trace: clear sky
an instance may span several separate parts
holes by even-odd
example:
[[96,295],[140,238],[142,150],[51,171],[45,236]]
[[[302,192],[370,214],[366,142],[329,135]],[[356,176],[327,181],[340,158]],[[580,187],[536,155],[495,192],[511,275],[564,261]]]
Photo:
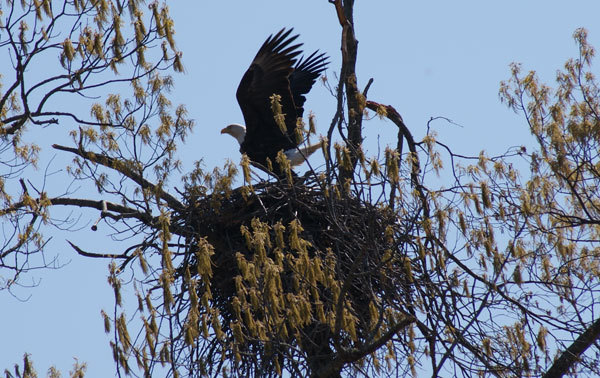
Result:
[[[588,28],[590,42],[600,49],[600,2],[593,0],[558,1],[554,0],[506,1],[433,1],[357,0],[355,16],[359,52],[357,73],[359,86],[364,87],[370,77],[374,79],[368,98],[396,107],[417,140],[423,137],[428,119],[438,116],[447,117],[460,126],[438,121],[433,124],[439,139],[463,154],[478,154],[483,148],[492,155],[503,152],[510,146],[528,143],[529,134],[523,119],[501,104],[498,97],[499,82],[510,77],[509,62],[522,62],[525,70],[534,69],[549,83],[567,58],[578,55],[571,33],[578,27]],[[333,7],[325,0],[284,1],[280,0],[256,1],[204,1],[170,2],[170,10],[175,22],[177,46],[182,50],[186,75],[177,75],[172,102],[185,104],[196,125],[194,132],[180,149],[180,157],[187,169],[195,160],[204,159],[205,167],[222,166],[226,159],[239,161],[238,146],[234,139],[220,134],[218,130],[230,123],[244,121],[234,96],[237,85],[257,50],[268,35],[284,27],[294,27],[308,52],[318,49],[331,55],[331,64],[327,74],[333,86],[340,66],[340,29]],[[106,281],[108,261],[81,258],[64,242],[67,237],[87,250],[118,252],[118,243],[108,243],[102,228],[93,234],[87,225],[75,233],[56,233],[50,242],[48,258],[58,254],[59,262],[68,264],[59,270],[37,271],[29,275],[39,286],[32,289],[18,289],[15,297],[0,291],[0,370],[20,361],[24,352],[30,353],[41,376],[53,364],[66,376],[75,358],[88,363],[88,377],[108,377],[115,373],[99,310],[111,311],[113,301],[112,292]],[[316,114],[318,132],[324,132],[333,115],[335,101],[322,84],[316,84],[305,107]],[[383,147],[394,139],[395,131],[391,123],[375,120],[364,124],[367,147],[374,153],[378,143]],[[54,168],[61,168],[71,157],[55,155]],[[94,222],[98,214],[85,214],[82,222]],[[45,147],[54,142],[49,138]]]

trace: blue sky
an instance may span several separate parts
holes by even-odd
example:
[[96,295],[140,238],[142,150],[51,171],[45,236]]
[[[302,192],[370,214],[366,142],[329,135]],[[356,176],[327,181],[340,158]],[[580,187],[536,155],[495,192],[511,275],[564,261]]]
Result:
[[[572,38],[573,31],[580,26],[588,29],[590,42],[600,49],[600,3],[596,1],[461,1],[417,1],[357,1],[355,16],[357,37],[359,41],[358,82],[361,89],[372,76],[374,83],[369,92],[369,99],[392,105],[398,110],[417,140],[424,136],[428,119],[438,116],[447,117],[460,126],[438,121],[433,124],[439,139],[460,153],[477,155],[482,148],[495,155],[514,145],[527,144],[530,139],[524,120],[501,104],[498,97],[499,82],[509,77],[509,62],[522,62],[525,70],[535,69],[545,81],[552,82],[555,73],[569,57],[577,56],[577,48]],[[177,46],[184,54],[185,75],[176,75],[172,102],[185,104],[196,125],[194,132],[180,149],[180,158],[188,169],[196,159],[204,159],[205,167],[222,166],[227,159],[240,160],[236,141],[218,131],[231,122],[244,122],[235,99],[235,91],[242,75],[265,38],[283,27],[294,27],[308,52],[318,49],[331,55],[331,64],[327,74],[333,86],[340,63],[340,30],[333,7],[325,0],[285,1],[256,1],[171,2],[169,6],[175,22]],[[114,370],[108,340],[104,333],[100,309],[111,310],[113,293],[106,281],[108,261],[80,258],[66,245],[65,238],[73,239],[84,248],[118,252],[119,243],[109,242],[102,229],[93,234],[87,226],[73,234],[56,232],[49,245],[49,257],[58,256],[59,262],[68,264],[59,270],[35,271],[27,277],[40,284],[37,288],[17,290],[15,298],[6,292],[0,292],[3,310],[0,316],[0,369],[21,361],[24,352],[30,352],[41,376],[53,364],[66,374],[76,358],[87,363],[89,377],[112,377]],[[333,115],[335,100],[322,85],[316,84],[305,107],[315,113],[319,132],[324,132]],[[374,120],[364,124],[367,147],[371,152],[393,140],[396,132],[390,123]],[[58,154],[53,162],[58,169],[71,159]],[[98,214],[84,214],[84,222],[94,222]]]

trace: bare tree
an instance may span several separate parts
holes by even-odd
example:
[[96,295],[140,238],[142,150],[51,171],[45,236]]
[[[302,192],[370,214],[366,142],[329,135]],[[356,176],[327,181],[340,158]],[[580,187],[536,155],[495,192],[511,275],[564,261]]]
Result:
[[[526,376],[598,373],[598,305],[598,164],[600,90],[589,70],[593,53],[581,29],[575,34],[581,53],[559,73],[554,93],[531,73],[521,77],[519,65],[513,66],[512,78],[501,86],[501,97],[513,110],[522,111],[539,145],[531,152],[519,147],[497,157],[458,155],[428,132],[422,141],[415,140],[399,113],[382,99],[369,99],[370,79],[361,92],[354,67],[359,56],[352,1],[332,0],[332,12],[341,29],[342,68],[333,92],[339,102],[326,137],[340,142],[324,146],[325,170],[310,169],[304,177],[259,179],[246,158],[242,160],[243,186],[233,187],[238,168],[234,163],[207,173],[199,165],[183,177],[184,191],[168,186],[179,165],[173,152],[192,125],[181,106],[173,111],[166,95],[172,81],[161,71],[181,67],[166,9],[152,3],[147,17],[136,2],[66,2],[60,10],[45,2],[12,6],[3,23],[2,46],[10,46],[17,79],[2,96],[3,154],[8,157],[2,183],[17,181],[12,193],[4,189],[2,217],[13,223],[14,235],[2,249],[2,268],[13,270],[16,278],[28,268],[9,259],[45,250],[41,231],[53,207],[96,209],[124,245],[118,254],[100,254],[72,245],[83,256],[112,259],[109,281],[116,297],[113,310],[103,314],[118,375],[171,376],[278,376],[284,371],[297,376],[331,377],[416,374],[422,370],[438,375]],[[96,185],[97,199],[52,194],[17,179],[20,168],[35,163],[36,149],[19,142],[26,125],[39,127],[53,123],[71,125],[73,145],[53,145],[57,151],[75,157],[69,168],[73,178]],[[53,94],[87,96],[113,87],[131,90],[131,98],[109,93],[102,104],[91,101],[91,117],[48,108]],[[373,133],[363,127],[373,114],[386,119],[397,129],[397,138],[382,156],[367,156],[361,143]],[[61,72],[31,85],[24,78],[27,65],[43,53],[59,59]],[[163,41],[161,54],[145,51],[155,41]],[[137,298],[123,298],[123,285],[131,285]],[[130,13],[131,27],[122,26],[123,11]],[[125,305],[126,301],[137,303],[134,315]],[[34,28],[22,26],[29,16]],[[518,173],[524,161],[530,169]],[[436,179],[446,171],[448,180]],[[24,366],[32,370],[26,356]]]

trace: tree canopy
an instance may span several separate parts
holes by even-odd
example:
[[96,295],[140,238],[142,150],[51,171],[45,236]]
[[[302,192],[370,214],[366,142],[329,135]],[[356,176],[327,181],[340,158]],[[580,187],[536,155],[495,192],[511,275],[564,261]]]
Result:
[[[174,26],[165,5],[121,0],[52,2],[35,0],[5,3],[0,25],[0,47],[9,51],[13,71],[3,74],[0,90],[0,210],[5,238],[0,250],[0,289],[8,290],[32,270],[50,266],[35,256],[47,254],[52,229],[63,229],[76,212],[94,210],[99,216],[98,223],[72,232],[85,233],[108,228],[121,247],[118,253],[98,253],[70,243],[79,255],[110,262],[108,282],[114,293],[114,307],[101,313],[118,375],[144,376],[312,376],[316,377],[409,375],[424,371],[432,375],[539,376],[598,374],[600,323],[598,316],[599,206],[600,89],[591,68],[594,51],[583,28],[573,34],[580,52],[557,73],[554,88],[514,63],[508,80],[500,84],[500,100],[522,115],[537,143],[534,147],[515,147],[498,156],[457,154],[431,132],[417,141],[393,104],[368,94],[373,80],[357,77],[358,46],[352,1],[329,0],[341,37],[341,69],[330,88],[338,103],[323,146],[324,167],[310,167],[305,175],[293,178],[283,153],[277,158],[286,178],[255,173],[247,157],[221,168],[205,169],[200,163],[180,177],[176,151],[194,125],[183,106],[174,106],[168,98],[173,82],[168,73],[184,71],[174,39]],[[96,189],[81,196],[65,187],[40,187],[23,176],[38,166],[39,148],[23,137],[41,127],[68,127],[71,143],[53,143],[54,150],[73,159],[66,168],[75,181]],[[380,153],[371,157],[362,145],[377,134],[365,126],[377,116],[397,130],[397,138]],[[31,360],[26,354],[23,362],[5,370],[6,376],[35,376]],[[28,68],[41,62],[58,62],[39,77]],[[314,138],[314,117],[301,120],[307,139]],[[70,375],[83,376],[86,368],[77,363]],[[55,217],[56,208],[69,208],[70,215]],[[184,184],[181,191],[172,183],[179,180]]]

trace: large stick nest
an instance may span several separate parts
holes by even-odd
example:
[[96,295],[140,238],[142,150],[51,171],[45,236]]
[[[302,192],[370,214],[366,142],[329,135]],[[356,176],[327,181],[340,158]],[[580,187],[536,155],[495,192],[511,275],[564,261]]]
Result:
[[[408,235],[411,231],[399,220],[396,213],[385,206],[374,206],[348,193],[344,194],[333,185],[327,189],[317,181],[299,180],[293,184],[286,181],[263,183],[250,190],[243,188],[202,198],[188,198],[187,210],[173,220],[182,228],[189,230],[188,239],[190,252],[201,237],[214,247],[210,285],[213,308],[218,308],[224,333],[229,337],[227,349],[231,348],[234,332],[231,325],[242,323],[245,339],[235,338],[235,351],[242,371],[276,371],[272,364],[289,364],[289,359],[302,360],[292,356],[290,345],[296,345],[305,355],[311,370],[317,367],[319,358],[329,358],[335,324],[330,317],[319,317],[315,309],[318,302],[322,307],[322,313],[336,314],[342,308],[347,309],[355,321],[355,335],[342,327],[340,340],[347,345],[358,342],[368,342],[373,335],[374,324],[384,322],[383,309],[393,309],[405,313],[410,302],[410,288],[413,279],[406,251],[414,248]],[[329,278],[313,285],[310,297],[310,321],[305,321],[295,327],[287,323],[288,332],[269,336],[269,343],[247,332],[248,317],[236,315],[234,300],[239,302],[239,287],[243,273],[239,260],[252,261],[257,249],[247,240],[257,221],[262,225],[267,225],[268,239],[273,241],[265,247],[266,258],[275,261],[285,256],[279,272],[282,297],[299,294],[307,273],[301,272],[290,261],[302,253],[292,245],[292,222],[302,226],[297,236],[305,242],[308,258],[323,262],[321,268]],[[196,262],[191,252],[175,274],[183,275],[186,268],[193,272]],[[253,308],[251,312],[255,320],[266,322],[267,312]],[[285,246],[275,242],[278,236],[276,230],[284,227]],[[336,290],[324,281],[337,281]],[[379,318],[374,318],[372,307],[379,310]],[[218,349],[214,344],[210,354]],[[344,301],[336,300],[343,295]]]

